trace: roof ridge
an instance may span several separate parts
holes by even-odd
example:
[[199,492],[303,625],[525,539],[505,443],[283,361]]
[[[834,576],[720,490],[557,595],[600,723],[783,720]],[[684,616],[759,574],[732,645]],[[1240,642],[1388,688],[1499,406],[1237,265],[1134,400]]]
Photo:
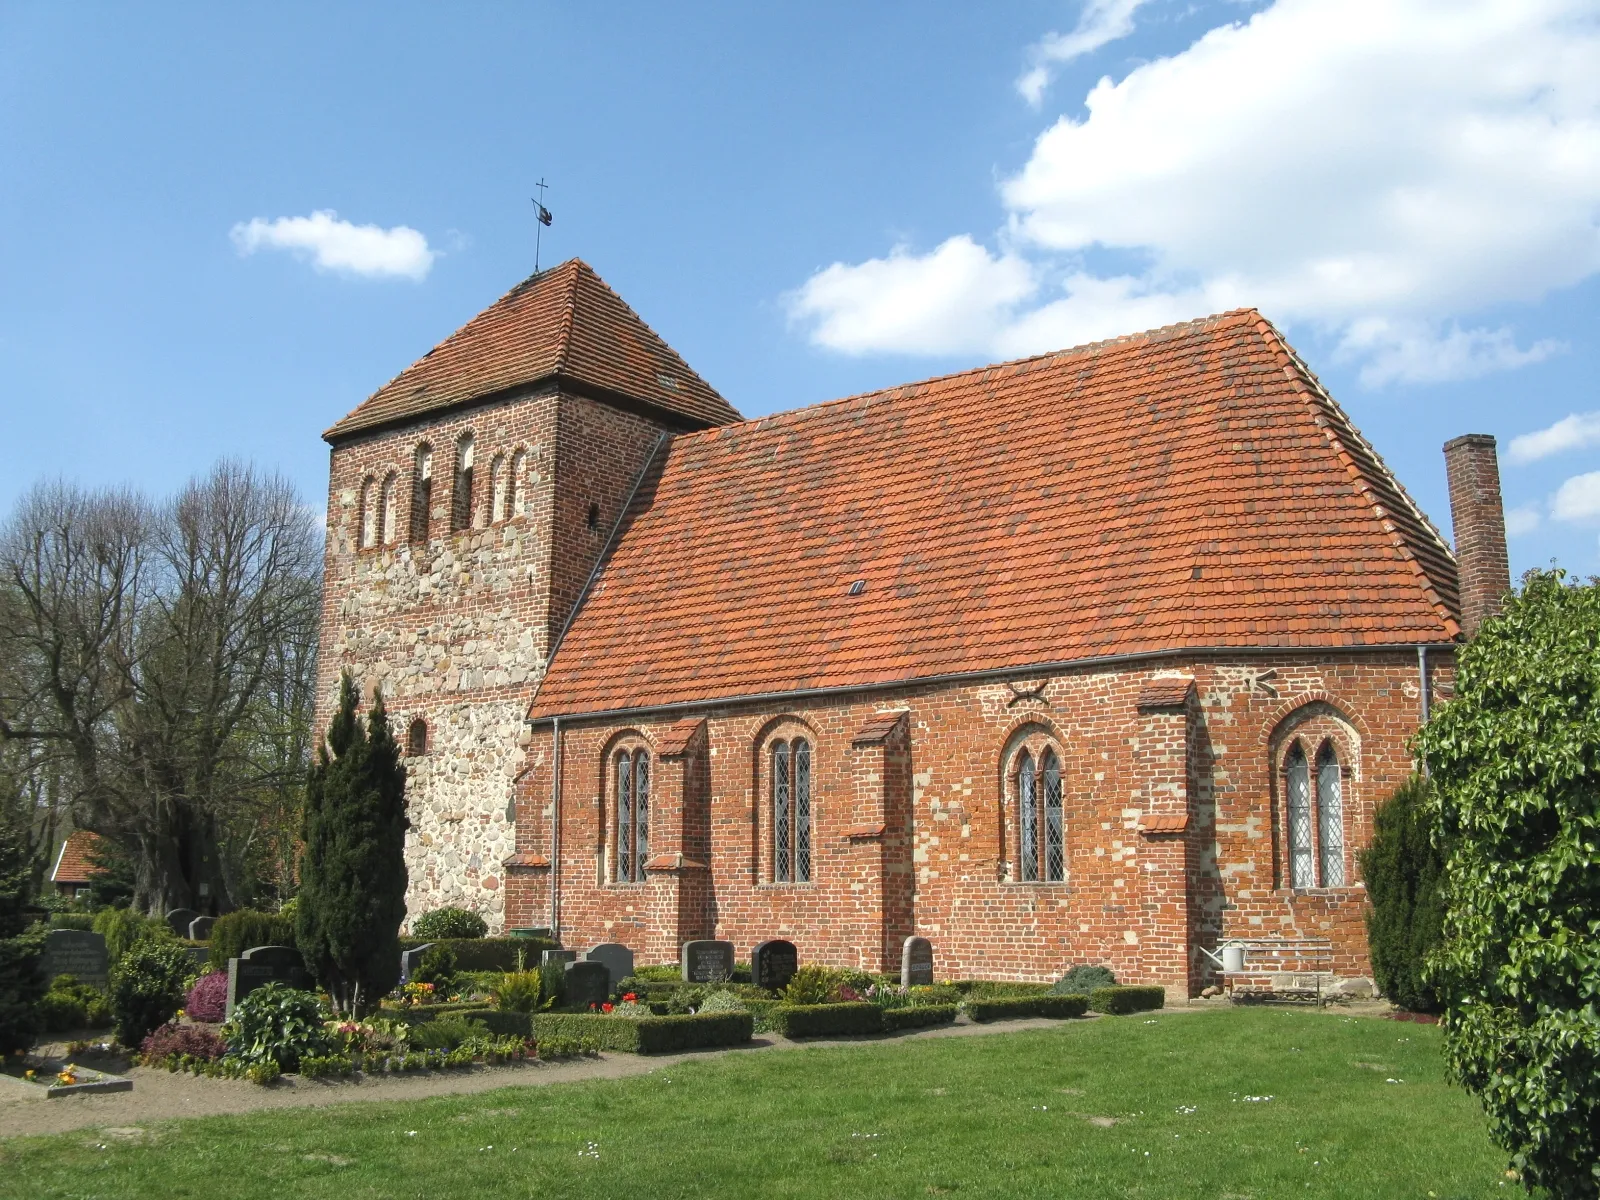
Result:
[[[1459,632],[1459,622],[1431,575],[1418,559],[1418,547],[1413,546],[1395,520],[1386,518],[1381,509],[1387,507],[1374,484],[1390,489],[1409,517],[1433,540],[1433,547],[1454,564],[1454,555],[1448,543],[1379,454],[1269,318],[1258,315],[1260,330],[1290,371],[1297,375],[1302,386],[1327,420],[1327,434],[1343,452],[1347,470],[1367,484],[1367,506],[1383,532],[1408,561],[1421,583],[1423,592],[1448,626]],[[1380,479],[1369,480],[1356,454],[1351,453],[1351,447],[1370,460]]]
[[679,435],[675,440],[680,441],[737,430],[744,427],[787,418],[799,419],[809,414],[832,409],[854,402],[868,401],[994,371],[1132,345],[1177,332],[1221,327],[1226,323],[1243,323],[1252,316],[1263,320],[1255,307],[1243,307],[1150,329],[1009,360],[1005,360],[808,404],[723,425]]
[[566,373],[571,342],[571,336],[576,320],[580,276],[588,264],[575,257],[558,265],[553,271],[568,268],[569,277],[565,282],[567,293],[566,307],[557,336],[555,358],[555,372]]

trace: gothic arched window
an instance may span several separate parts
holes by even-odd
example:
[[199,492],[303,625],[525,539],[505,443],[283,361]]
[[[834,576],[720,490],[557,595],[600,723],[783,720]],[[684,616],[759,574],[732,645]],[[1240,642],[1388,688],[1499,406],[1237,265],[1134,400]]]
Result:
[[413,492],[410,519],[410,537],[413,542],[424,542],[428,539],[432,494],[432,458],[430,445],[424,443],[418,447],[415,453],[413,473]]
[[407,735],[407,755],[415,757],[427,754],[428,740],[428,734],[426,722],[418,716],[409,724]]
[[1314,869],[1312,807],[1309,766],[1303,749],[1297,740],[1290,749],[1286,763],[1287,822],[1291,888],[1306,889],[1316,886]]
[[491,519],[495,524],[504,520],[509,516],[507,509],[507,492],[506,461],[504,455],[496,455],[491,464]]
[[1014,782],[1015,790],[1016,866],[1012,877],[1019,882],[1064,882],[1066,878],[1065,824],[1061,759],[1054,746],[1032,737],[1015,759]]
[[811,881],[812,852],[811,786],[812,776],[811,746],[803,737],[773,742],[771,749],[771,802],[773,841],[773,882],[807,883]]
[[395,472],[391,471],[384,478],[380,498],[381,522],[381,542],[385,545],[392,545],[396,539],[397,531],[397,478]]
[[458,439],[457,446],[456,465],[451,513],[451,532],[468,529],[472,526],[474,439],[469,431]]
[[1331,741],[1325,741],[1318,753],[1316,764],[1319,855],[1321,885],[1325,887],[1340,887],[1345,885],[1342,779],[1341,767]]
[[641,747],[631,750],[623,749],[615,757],[615,842],[614,881],[621,883],[639,883],[645,881],[645,864],[649,856],[649,810],[650,772],[648,751]]
[[372,548],[376,542],[375,497],[374,481],[369,477],[364,479],[359,490],[358,535],[358,544],[361,549]]
[[526,514],[526,500],[525,481],[527,452],[520,449],[512,456],[511,471],[511,516],[522,516]]

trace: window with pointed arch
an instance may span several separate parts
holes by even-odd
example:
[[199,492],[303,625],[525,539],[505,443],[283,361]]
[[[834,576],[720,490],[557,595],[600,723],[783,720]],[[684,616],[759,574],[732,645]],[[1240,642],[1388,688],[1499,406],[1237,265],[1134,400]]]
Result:
[[508,511],[508,498],[506,460],[503,453],[495,456],[491,463],[490,473],[491,503],[491,523],[500,523],[510,515]]
[[397,474],[391,470],[384,478],[380,496],[381,520],[381,543],[386,546],[394,544],[397,536]]
[[1332,738],[1323,740],[1312,758],[1298,737],[1291,744],[1284,758],[1284,789],[1286,800],[1286,837],[1290,888],[1297,890],[1344,887],[1346,883],[1344,823],[1343,770]]
[[458,532],[471,528],[474,518],[473,508],[474,500],[473,484],[475,444],[471,431],[461,434],[457,441],[455,474],[451,510],[451,532]]
[[644,883],[646,878],[645,866],[649,857],[650,757],[647,747],[632,744],[614,752],[611,771],[614,803],[612,881],[616,883]]
[[1065,883],[1067,856],[1062,757],[1059,748],[1048,738],[1038,734],[1026,737],[1013,751],[1009,769],[1012,883]]
[[511,493],[510,508],[510,516],[519,517],[526,515],[527,508],[525,475],[526,477],[527,451],[519,449],[512,455],[510,489]]
[[772,883],[810,883],[812,878],[812,745],[806,737],[794,736],[775,739],[769,746],[768,800],[772,838]]
[[358,546],[363,549],[372,548],[376,542],[375,488],[374,481],[370,476],[362,481],[359,493],[358,534]]
[[432,448],[425,442],[417,447],[414,455],[410,520],[410,541],[415,542],[427,542],[429,535],[432,498]]

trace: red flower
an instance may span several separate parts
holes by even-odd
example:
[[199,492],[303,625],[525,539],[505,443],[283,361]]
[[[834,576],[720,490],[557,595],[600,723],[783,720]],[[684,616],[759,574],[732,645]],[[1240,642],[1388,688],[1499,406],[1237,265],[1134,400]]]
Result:
[[607,1002],[602,1005],[602,1011],[606,1013],[611,1013],[614,1007],[612,1003]]
[[635,993],[629,992],[622,997],[623,1001],[631,1003],[635,1002],[638,999]]

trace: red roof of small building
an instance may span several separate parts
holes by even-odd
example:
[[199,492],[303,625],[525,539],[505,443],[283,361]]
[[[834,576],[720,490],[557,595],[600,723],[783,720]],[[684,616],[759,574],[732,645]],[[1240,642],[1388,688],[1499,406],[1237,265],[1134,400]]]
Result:
[[689,429],[741,420],[740,414],[686,364],[584,261],[573,259],[524,280],[331,427],[323,436],[329,441],[548,380],[563,380],[636,399],[680,418]]
[[1275,328],[1251,309],[1119,339],[966,372],[673,439],[656,478],[642,487],[623,534],[556,653],[530,710],[534,718],[866,685],[1120,655],[1202,648],[1324,648],[1450,642],[1458,635],[1455,562],[1445,542]]
[[62,844],[51,877],[51,882],[62,884],[85,884],[92,878],[104,873],[103,869],[93,864],[90,858],[100,840],[97,834],[80,830],[69,835]]

